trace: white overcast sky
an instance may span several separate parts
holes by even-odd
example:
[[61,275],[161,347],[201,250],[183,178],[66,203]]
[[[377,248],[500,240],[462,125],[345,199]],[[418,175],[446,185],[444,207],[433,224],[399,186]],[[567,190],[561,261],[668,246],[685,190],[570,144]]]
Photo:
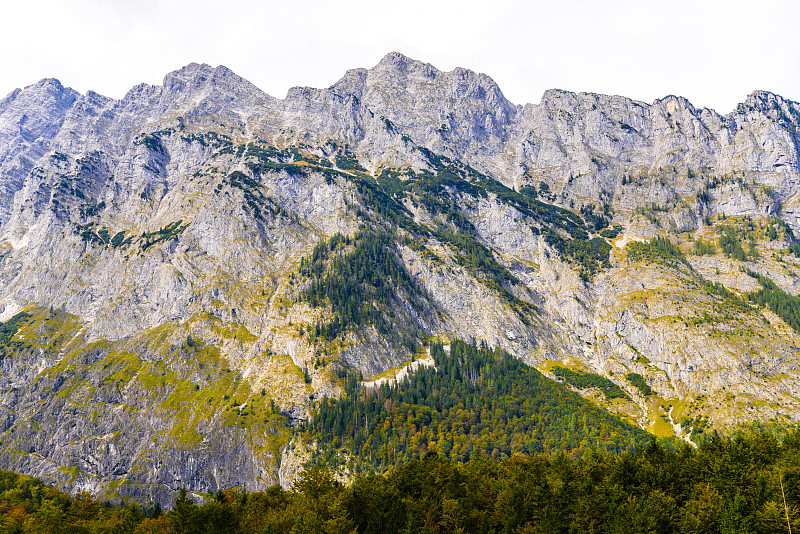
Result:
[[192,62],[223,64],[273,96],[283,98],[290,86],[328,87],[350,68],[374,66],[386,52],[397,51],[446,71],[458,66],[486,73],[497,82],[508,99],[517,104],[538,103],[544,90],[550,88],[622,95],[649,102],[669,94],[685,95],[696,107],[710,107],[727,114],[754,89],[765,89],[800,102],[800,3],[796,0],[629,0],[469,1],[404,0],[386,3],[375,0],[296,0],[292,1],[202,0],[5,0],[0,23],[0,96],[50,76],[83,93],[88,89],[119,99],[136,83],[160,84],[165,74]]

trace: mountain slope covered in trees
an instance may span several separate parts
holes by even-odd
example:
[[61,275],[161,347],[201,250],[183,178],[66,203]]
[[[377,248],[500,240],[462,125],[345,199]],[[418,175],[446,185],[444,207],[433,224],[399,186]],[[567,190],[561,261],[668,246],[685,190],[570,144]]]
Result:
[[592,450],[620,452],[642,444],[653,437],[633,426],[622,421],[501,350],[478,347],[455,339],[446,351],[441,343],[434,342],[430,348],[433,365],[420,367],[406,375],[400,383],[382,382],[379,386],[363,387],[355,376],[348,377],[344,395],[338,399],[323,398],[306,428],[307,437],[319,450],[317,458],[334,467],[340,461],[356,473],[381,472],[433,452],[462,463],[482,456],[498,458],[558,451],[579,456]]

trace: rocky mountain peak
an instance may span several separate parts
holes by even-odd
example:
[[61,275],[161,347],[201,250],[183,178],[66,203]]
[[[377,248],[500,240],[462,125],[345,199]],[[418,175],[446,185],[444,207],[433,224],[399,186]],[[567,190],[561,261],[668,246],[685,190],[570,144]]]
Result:
[[78,93],[70,88],[65,88],[59,80],[54,78],[44,78],[35,83],[25,87],[23,91],[29,94],[39,94],[41,95],[46,94],[59,95],[61,94],[74,95]]
[[[544,92],[538,105],[544,109],[555,110],[562,110],[569,113],[581,113],[598,110],[604,114],[611,110],[626,109],[645,109],[650,106],[646,103],[634,100],[624,96],[582,92],[573,92],[560,89],[549,89]],[[528,103],[527,108],[537,107]]]
[[744,104],[755,107],[762,107],[769,106],[773,103],[780,105],[784,105],[787,101],[781,96],[765,90],[755,90],[746,97]]
[[[347,70],[344,76],[329,88],[334,92],[341,95],[353,95],[360,99],[367,81],[368,70],[363,68],[351,69]],[[309,88],[293,88],[289,91],[306,90],[313,90]]]
[[380,72],[399,75],[412,76],[433,79],[441,72],[430,64],[415,60],[397,52],[392,52],[385,55],[377,65],[370,70],[376,72]]
[[0,114],[2,114],[5,109],[15,100],[22,91],[20,88],[16,88],[10,93],[1,99],[0,100]]
[[212,67],[207,64],[192,63],[165,76],[163,84],[164,91],[169,95],[182,95],[187,96],[199,93],[213,93],[230,97],[235,97],[245,102],[256,98],[260,99],[266,96],[261,90],[223,65]]
[[51,111],[62,112],[71,107],[80,94],[71,88],[65,88],[58,79],[47,78],[22,89],[18,89],[9,94],[0,104],[0,112],[7,121],[10,116],[35,114],[34,108],[44,107]]
[[191,63],[164,76],[163,87],[168,90],[181,90],[188,86],[198,86],[203,84],[214,75],[215,69],[211,66],[207,64]]
[[465,98],[477,100],[486,100],[490,105],[501,107],[513,114],[517,107],[506,100],[501,90],[490,76],[459,67],[447,72],[439,71],[433,65],[409,58],[402,54],[394,52],[387,55],[374,67],[367,71],[367,84],[383,91],[392,89],[423,97]]
[[791,101],[771,92],[762,90],[756,90],[749,95],[744,102],[737,106],[736,113],[745,114],[753,111],[757,111],[768,117],[773,121],[784,126],[795,134],[800,133],[800,103]]
[[697,114],[695,107],[686,98],[674,95],[668,95],[654,101],[653,106],[665,109],[669,113],[680,113],[685,110],[692,114]]
[[70,88],[65,88],[57,79],[47,78],[24,88],[15,90],[0,101],[0,178],[0,223],[4,223],[8,218],[11,201],[15,193],[21,188],[25,178],[32,168],[34,163],[47,151],[51,139],[57,135],[63,124],[66,115],[80,97],[78,92]]

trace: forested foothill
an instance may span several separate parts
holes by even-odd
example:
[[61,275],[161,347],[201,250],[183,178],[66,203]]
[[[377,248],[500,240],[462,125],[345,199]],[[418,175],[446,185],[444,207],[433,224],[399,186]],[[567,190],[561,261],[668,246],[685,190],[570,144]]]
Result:
[[[561,383],[549,379],[530,366],[501,350],[457,340],[450,342],[449,351],[437,341],[429,347],[435,366],[421,366],[397,383],[384,382],[378,386],[366,387],[354,376],[347,377],[344,394],[340,399],[323,398],[308,424],[302,430],[306,439],[316,447],[315,459],[333,466],[341,465],[356,473],[384,472],[432,451],[461,463],[486,455],[499,460],[521,454],[564,452],[576,456],[587,454],[589,450],[621,452],[647,442],[652,437],[637,427],[594,405]],[[581,387],[607,387],[609,396],[626,395],[616,384],[598,375],[571,373],[587,381]]]

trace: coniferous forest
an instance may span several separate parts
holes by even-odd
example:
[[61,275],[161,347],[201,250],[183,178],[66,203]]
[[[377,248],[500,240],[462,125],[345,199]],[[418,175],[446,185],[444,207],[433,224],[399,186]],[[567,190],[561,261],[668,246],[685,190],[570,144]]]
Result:
[[158,507],[112,506],[81,495],[74,497],[43,486],[40,481],[6,472],[0,472],[0,533],[231,533],[449,533],[453,532],[496,533],[574,533],[597,532],[626,533],[779,533],[800,528],[800,432],[793,431],[780,440],[765,432],[729,440],[713,434],[695,450],[688,444],[671,451],[654,440],[618,454],[596,452],[577,458],[564,454],[517,455],[507,459],[480,457],[460,464],[432,452],[404,464],[388,474],[357,477],[351,485],[343,485],[332,476],[329,469],[318,464],[306,469],[298,483],[289,492],[277,485],[261,492],[226,490],[210,496],[199,505],[179,490],[172,508],[164,514]]
[[432,343],[430,351],[435,366],[421,366],[397,384],[384,382],[378,387],[363,387],[355,376],[348,376],[344,395],[339,399],[323,399],[305,430],[307,440],[315,441],[318,449],[317,459],[329,465],[344,464],[356,473],[382,472],[413,459],[421,459],[429,450],[459,462],[485,456],[508,458],[514,455],[561,451],[580,456],[590,450],[621,452],[647,442],[651,436],[640,429],[597,407],[560,383],[550,380],[533,368],[501,350],[454,340],[447,352],[441,343]]

